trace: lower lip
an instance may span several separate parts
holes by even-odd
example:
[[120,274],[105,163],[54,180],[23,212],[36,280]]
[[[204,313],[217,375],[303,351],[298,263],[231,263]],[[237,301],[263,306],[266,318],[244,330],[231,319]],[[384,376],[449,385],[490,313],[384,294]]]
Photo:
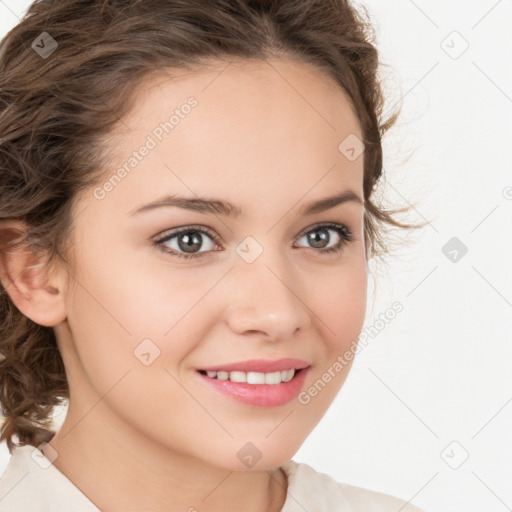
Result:
[[305,379],[310,367],[298,370],[290,381],[272,385],[270,384],[253,384],[234,382],[227,380],[220,380],[212,378],[197,372],[204,382],[216,390],[234,399],[246,404],[259,407],[275,407],[283,405],[289,402],[298,395],[304,384]]

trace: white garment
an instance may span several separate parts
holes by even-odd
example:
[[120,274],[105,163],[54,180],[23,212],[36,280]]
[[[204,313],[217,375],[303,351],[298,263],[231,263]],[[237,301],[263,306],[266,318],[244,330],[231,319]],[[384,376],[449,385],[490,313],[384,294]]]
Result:
[[[77,487],[46,458],[40,450],[30,445],[15,447],[6,469],[0,479],[0,512],[101,512]],[[288,483],[288,492],[282,512],[424,512],[418,508],[396,497],[354,486],[338,483],[326,474],[318,472],[308,465],[290,460],[281,466],[287,475]]]

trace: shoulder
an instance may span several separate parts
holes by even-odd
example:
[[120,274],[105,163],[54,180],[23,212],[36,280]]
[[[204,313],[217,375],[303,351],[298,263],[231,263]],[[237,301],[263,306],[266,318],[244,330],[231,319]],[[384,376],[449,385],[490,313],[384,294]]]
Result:
[[288,478],[288,494],[282,512],[296,512],[306,509],[325,512],[344,511],[342,512],[425,512],[406,501],[391,495],[367,489],[338,482],[328,475],[317,471],[305,463],[299,463],[291,460],[281,466]]
[[68,479],[46,458],[42,452],[30,444],[13,448],[13,452],[6,468],[0,479],[0,512],[44,512],[48,511],[57,512],[69,511],[71,504],[73,512],[100,512],[72,482]]

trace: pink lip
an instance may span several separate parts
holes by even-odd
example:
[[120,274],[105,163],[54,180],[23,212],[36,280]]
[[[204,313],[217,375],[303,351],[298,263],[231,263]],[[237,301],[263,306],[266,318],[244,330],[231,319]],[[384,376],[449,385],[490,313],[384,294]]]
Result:
[[298,395],[303,386],[310,367],[296,370],[294,377],[289,381],[274,385],[268,384],[252,384],[236,382],[232,382],[229,380],[218,380],[215,378],[211,378],[197,371],[197,375],[208,385],[231,398],[248,405],[259,407],[274,407],[281,406],[289,402]]
[[291,369],[301,369],[309,367],[311,365],[307,361],[291,358],[285,358],[274,361],[259,359],[237,362],[229,364],[223,364],[207,367],[197,368],[201,370],[212,371],[233,371],[256,372],[267,373]]

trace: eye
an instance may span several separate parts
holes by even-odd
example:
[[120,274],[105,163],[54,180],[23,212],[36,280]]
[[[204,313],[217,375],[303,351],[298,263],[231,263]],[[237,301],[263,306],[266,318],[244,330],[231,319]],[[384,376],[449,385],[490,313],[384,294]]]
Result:
[[[212,251],[215,244],[220,244],[219,238],[213,231],[208,228],[196,226],[188,226],[173,231],[154,241],[154,245],[164,252],[174,257],[183,258],[200,258],[204,255]],[[321,224],[302,232],[299,236],[299,240],[304,238],[308,244],[311,244],[310,249],[321,254],[332,254],[341,253],[347,243],[355,239],[354,235],[350,231],[347,227],[339,224],[331,223]],[[206,244],[206,250],[202,251],[197,251],[205,245],[205,237],[211,241]],[[329,232],[335,232],[334,244],[329,246],[332,240]]]
[[[204,245],[204,236],[208,237],[213,243],[218,241],[217,236],[209,229],[192,226],[188,226],[174,231],[159,239],[155,240],[155,244],[159,249],[176,257],[181,258],[198,258],[202,257],[203,253],[209,251],[203,251],[199,253],[194,252]],[[170,245],[171,251],[165,248],[167,242],[172,242]]]
[[[328,223],[315,226],[313,229],[309,228],[299,236],[305,238],[307,243],[312,245],[314,250],[321,253],[341,253],[343,250],[346,244],[355,239],[355,238],[349,229],[345,226],[333,223]],[[329,232],[335,232],[334,240],[336,243],[330,246],[331,236]],[[336,242],[336,236],[339,240]]]

